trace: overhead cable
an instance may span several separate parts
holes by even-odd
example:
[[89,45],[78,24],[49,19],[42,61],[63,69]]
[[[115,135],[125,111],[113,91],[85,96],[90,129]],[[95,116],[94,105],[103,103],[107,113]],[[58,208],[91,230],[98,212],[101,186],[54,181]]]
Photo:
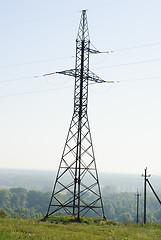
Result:
[[4,83],[18,81],[25,80],[35,78],[41,77],[43,75],[38,75],[36,76],[31,76],[19,78],[15,78],[6,80],[0,80],[0,83]]
[[33,61],[20,63],[11,64],[5,65],[1,65],[0,68],[17,67],[16,66],[26,65],[38,63],[48,62],[53,61],[65,59],[73,58],[75,56],[71,56],[69,57],[61,57],[48,59],[40,60]]
[[73,11],[69,12],[57,14],[50,16],[35,18],[30,19],[22,20],[16,22],[12,22],[4,24],[1,24],[0,27],[5,27],[15,25],[23,24],[31,22],[34,22],[46,20],[53,18],[61,17],[67,15],[73,14],[78,12],[80,11]]
[[150,47],[158,45],[161,45],[161,42],[155,42],[157,43],[153,43],[141,45],[131,47],[116,49],[109,52],[114,52],[123,51],[135,49],[141,48]]
[[43,89],[32,91],[21,92],[8,94],[2,95],[0,95],[0,98],[5,97],[17,96],[21,95],[25,95],[39,93],[48,92],[53,91],[60,90],[68,88],[71,88],[69,87],[62,87],[60,88],[55,88],[47,89]]
[[155,59],[142,61],[127,63],[114,65],[101,67],[93,68],[94,69],[101,69],[112,68],[126,66],[140,64],[148,63],[153,62],[161,61],[161,58],[157,59]]
[[[54,91],[64,89],[70,88],[72,86],[67,86],[69,87],[62,87],[47,89],[43,89],[32,91],[22,92],[10,94],[0,95],[0,99],[2,97],[9,97],[14,96],[27,95],[29,94],[40,93]],[[161,75],[159,76],[154,76],[141,78],[129,79],[127,79],[113,80],[110,82],[115,83],[121,83],[135,81],[147,80],[156,79],[161,79]],[[96,83],[89,83],[89,85],[98,84]],[[105,81],[104,83],[109,83],[109,81]],[[113,86],[113,85],[114,84],[110,85]]]
[[[76,56],[70,56],[68,57],[61,57],[46,59],[37,60],[33,61],[18,63],[9,64],[5,65],[0,65],[0,68],[4,68],[20,66],[25,65],[40,63],[47,62],[55,61],[60,60],[73,58]],[[157,43],[147,44],[143,45],[135,46],[127,48],[123,48],[114,50],[102,51],[100,51],[91,44],[92,46],[95,50],[94,52],[90,51],[91,55],[93,52],[94,54],[99,53],[105,53],[109,54],[110,53],[114,53],[116,52],[130,50],[140,48],[149,47],[157,45],[161,45],[161,42],[159,42]],[[155,60],[149,60],[152,61],[157,61]]]

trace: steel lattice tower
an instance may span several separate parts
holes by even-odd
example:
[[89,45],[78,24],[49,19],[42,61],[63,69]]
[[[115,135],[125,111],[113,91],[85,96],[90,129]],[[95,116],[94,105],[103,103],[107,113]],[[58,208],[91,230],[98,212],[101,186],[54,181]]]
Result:
[[75,216],[79,220],[81,216],[88,214],[88,216],[101,216],[105,218],[100,188],[97,171],[89,124],[87,112],[88,96],[88,82],[93,81],[99,83],[106,82],[100,78],[89,70],[89,53],[98,53],[98,51],[90,49],[90,43],[86,11],[87,10],[83,10],[82,13],[76,41],[76,58],[75,69],[66,70],[61,72],[56,73],[75,77],[74,104],[74,111],[62,156],[52,194],[47,213],[46,218],[53,214],[69,214]]

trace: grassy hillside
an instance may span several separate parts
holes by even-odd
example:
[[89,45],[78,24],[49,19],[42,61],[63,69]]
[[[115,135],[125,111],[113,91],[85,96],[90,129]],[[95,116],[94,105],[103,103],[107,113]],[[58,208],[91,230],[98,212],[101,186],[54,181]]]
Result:
[[83,221],[83,223],[69,223],[65,221],[57,222],[56,221],[52,222],[43,222],[32,220],[28,220],[5,218],[0,218],[0,240],[13,240],[18,239],[23,240],[23,239],[46,240],[78,240],[76,239],[83,240],[87,239],[90,240],[129,240],[136,240],[134,239],[144,240],[161,239],[161,225],[157,224],[148,224],[144,226],[140,225],[132,224],[114,224],[113,222],[105,221],[95,221],[95,223],[92,221]]

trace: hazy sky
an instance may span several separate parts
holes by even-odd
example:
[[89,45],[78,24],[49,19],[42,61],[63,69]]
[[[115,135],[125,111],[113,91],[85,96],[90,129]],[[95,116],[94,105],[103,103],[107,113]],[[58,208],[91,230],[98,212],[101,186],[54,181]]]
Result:
[[120,83],[111,84],[98,84],[89,86],[89,97],[88,114],[98,170],[106,172],[135,173],[140,174],[144,172],[144,168],[148,167],[150,174],[161,174],[161,66],[161,0],[155,0],[85,0],[77,1],[71,0],[67,1],[39,0],[6,0],[0,2],[0,114],[0,168],[48,169],[53,170],[58,168],[73,112],[74,78],[56,75],[44,78],[42,74],[69,69],[75,67],[75,40],[77,33],[82,9],[87,9],[88,21],[91,43],[101,51],[114,51],[107,54],[103,54],[90,56],[90,69],[105,80],[114,80]]

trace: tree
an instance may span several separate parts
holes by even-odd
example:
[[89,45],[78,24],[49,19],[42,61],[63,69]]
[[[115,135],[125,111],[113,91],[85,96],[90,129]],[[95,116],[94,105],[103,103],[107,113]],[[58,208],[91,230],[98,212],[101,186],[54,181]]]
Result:
[[0,190],[0,208],[2,209],[6,207],[10,207],[10,202],[11,194],[9,190]]
[[121,222],[133,222],[134,220],[130,213],[129,212],[127,213],[127,212],[122,214],[118,217],[118,221]]

